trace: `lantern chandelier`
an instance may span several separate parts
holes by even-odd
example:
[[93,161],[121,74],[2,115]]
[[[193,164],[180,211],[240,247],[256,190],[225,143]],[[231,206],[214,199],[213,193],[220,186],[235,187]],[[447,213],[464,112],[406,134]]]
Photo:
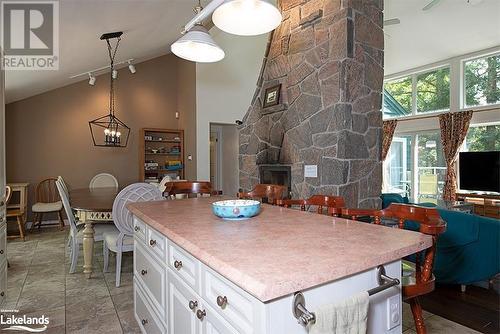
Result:
[[181,32],[184,35],[171,45],[171,51],[179,57],[188,60],[198,62],[214,62],[222,60],[225,55],[223,50],[214,42],[207,30],[201,23],[204,19],[213,13],[212,18],[213,23],[220,29],[228,33],[244,36],[251,36],[263,34],[271,31],[278,27],[282,20],[282,16],[279,10],[273,5],[266,0],[213,0],[204,8],[201,7],[200,0],[198,0],[198,5],[195,9],[196,16],[184,26]]
[[[99,39],[106,41],[107,45],[110,62],[110,82],[109,105],[108,114],[93,120],[89,122],[89,126],[94,146],[107,147],[125,147],[127,146],[130,129],[128,126],[115,116],[115,91],[114,82],[117,78],[115,66],[115,58],[123,32],[104,33]],[[113,47],[110,40],[116,39],[116,45]]]

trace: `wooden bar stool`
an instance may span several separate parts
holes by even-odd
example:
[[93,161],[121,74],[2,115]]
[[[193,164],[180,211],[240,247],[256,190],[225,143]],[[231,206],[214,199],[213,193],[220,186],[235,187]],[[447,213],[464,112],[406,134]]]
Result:
[[345,207],[345,202],[342,196],[313,195],[309,199],[283,200],[277,200],[277,204],[289,208],[295,206],[300,206],[301,211],[306,211],[307,207],[313,206],[317,206],[317,213],[321,214],[325,213],[332,216],[339,216],[341,213],[341,209]]
[[41,227],[42,222],[44,214],[53,212],[57,212],[59,220],[59,225],[62,230],[64,227],[64,222],[62,214],[63,206],[57,189],[56,182],[57,178],[52,177],[43,180],[39,182],[36,188],[35,197],[35,203],[32,207],[32,212],[36,214],[31,228],[32,229],[36,226]]
[[210,196],[215,195],[222,195],[222,191],[216,191],[212,190],[212,186],[210,182],[206,181],[197,181],[193,182],[189,181],[183,181],[181,182],[170,182],[165,185],[165,194],[169,197],[174,198],[178,195],[184,194],[188,197]]
[[395,220],[399,228],[405,228],[405,221],[411,221],[417,224],[420,233],[431,235],[433,241],[432,246],[424,251],[415,254],[416,261],[411,270],[402,276],[403,293],[403,299],[409,302],[413,315],[417,334],[425,334],[426,330],[422,313],[422,309],[418,297],[433,291],[435,286],[435,278],[432,272],[433,270],[434,260],[438,235],[446,231],[446,223],[441,219],[437,209],[420,207],[415,205],[403,204],[392,204],[384,210],[354,209],[342,209],[342,215],[347,216],[352,219],[356,219],[361,216],[365,217],[368,216],[374,219],[375,224],[381,224],[383,218]]
[[[24,221],[23,217],[24,217],[25,212],[21,209],[16,208],[14,209],[7,209],[6,214],[7,222],[9,217],[10,218],[15,218],[17,222],[19,231],[19,235],[13,235],[7,237],[9,238],[20,238],[24,241],[25,240]],[[12,196],[12,190],[10,186],[6,186],[6,208]]]
[[257,184],[252,191],[248,192],[241,192],[237,193],[237,197],[241,199],[259,199],[272,205],[276,205],[278,200],[282,199],[287,190],[285,186],[281,185],[267,184]]

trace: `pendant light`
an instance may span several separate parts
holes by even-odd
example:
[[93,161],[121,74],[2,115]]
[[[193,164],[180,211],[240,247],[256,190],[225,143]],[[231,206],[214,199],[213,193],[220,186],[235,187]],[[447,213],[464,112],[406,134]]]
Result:
[[[115,116],[115,101],[114,82],[117,78],[114,59],[116,55],[123,32],[104,33],[100,38],[102,40],[106,40],[110,62],[110,84],[109,105],[109,109],[107,114],[91,121],[89,123],[90,130],[94,146],[109,147],[127,147],[130,130],[128,126]],[[115,47],[112,47],[110,40],[116,38],[117,40]]]
[[[219,47],[211,37],[207,29],[203,26],[201,22],[197,22],[192,28],[174,43],[171,46],[171,51],[176,55],[181,58],[191,61],[205,63],[216,62],[222,60],[225,55],[224,51]],[[195,13],[199,13],[202,9],[200,2],[197,7],[194,8]]]
[[280,11],[273,5],[267,1],[263,0],[228,0],[219,6],[214,12],[212,16],[213,23],[220,29],[228,33],[245,36],[250,36],[263,34],[271,31],[280,25],[282,18]]

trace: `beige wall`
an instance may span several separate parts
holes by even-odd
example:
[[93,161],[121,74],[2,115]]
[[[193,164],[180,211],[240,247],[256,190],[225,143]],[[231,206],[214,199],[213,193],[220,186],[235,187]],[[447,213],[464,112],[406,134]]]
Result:
[[[195,64],[182,61],[172,55],[166,55],[136,65],[137,73],[131,74],[126,67],[120,70],[116,86],[117,102],[117,116],[131,128],[129,142],[126,148],[106,148],[93,146],[87,122],[107,113],[109,88],[109,80],[107,74],[97,77],[96,85],[92,87],[85,81],[77,83],[6,105],[6,161],[8,182],[30,182],[30,199],[32,199],[36,182],[46,177],[62,175],[71,188],[87,187],[91,177],[100,172],[109,172],[117,177],[120,185],[126,185],[137,181],[139,176],[139,129],[145,127],[168,128],[184,128],[186,143],[185,154],[196,155],[195,106],[194,100],[195,74]],[[196,179],[196,162],[187,162],[186,178]],[[181,109],[182,118],[176,120],[175,115],[177,108]]]

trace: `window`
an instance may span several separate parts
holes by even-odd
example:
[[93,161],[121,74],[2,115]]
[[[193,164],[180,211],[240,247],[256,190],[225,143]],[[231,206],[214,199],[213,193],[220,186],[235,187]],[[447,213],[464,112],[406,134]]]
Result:
[[450,106],[450,68],[447,67],[417,75],[416,81],[417,79],[417,113],[432,112],[434,111],[449,110]]
[[396,117],[408,115],[412,113],[412,77],[408,76],[400,79],[389,81],[384,84],[384,116],[391,117]]
[[464,95],[464,103],[465,107],[489,105],[500,103],[500,54],[467,61],[464,62],[464,78],[465,82],[464,86],[465,90]]
[[413,137],[409,135],[407,136],[394,136],[388,155],[384,163],[384,192],[394,193],[398,193],[404,196],[408,195],[410,191],[412,176],[412,143]]
[[450,67],[443,67],[426,72],[415,74],[397,79],[384,82],[383,113],[384,118],[399,117],[423,113],[450,110]]
[[476,152],[485,151],[500,151],[500,124],[488,124],[476,126],[472,126],[469,128],[467,136],[462,151]]

